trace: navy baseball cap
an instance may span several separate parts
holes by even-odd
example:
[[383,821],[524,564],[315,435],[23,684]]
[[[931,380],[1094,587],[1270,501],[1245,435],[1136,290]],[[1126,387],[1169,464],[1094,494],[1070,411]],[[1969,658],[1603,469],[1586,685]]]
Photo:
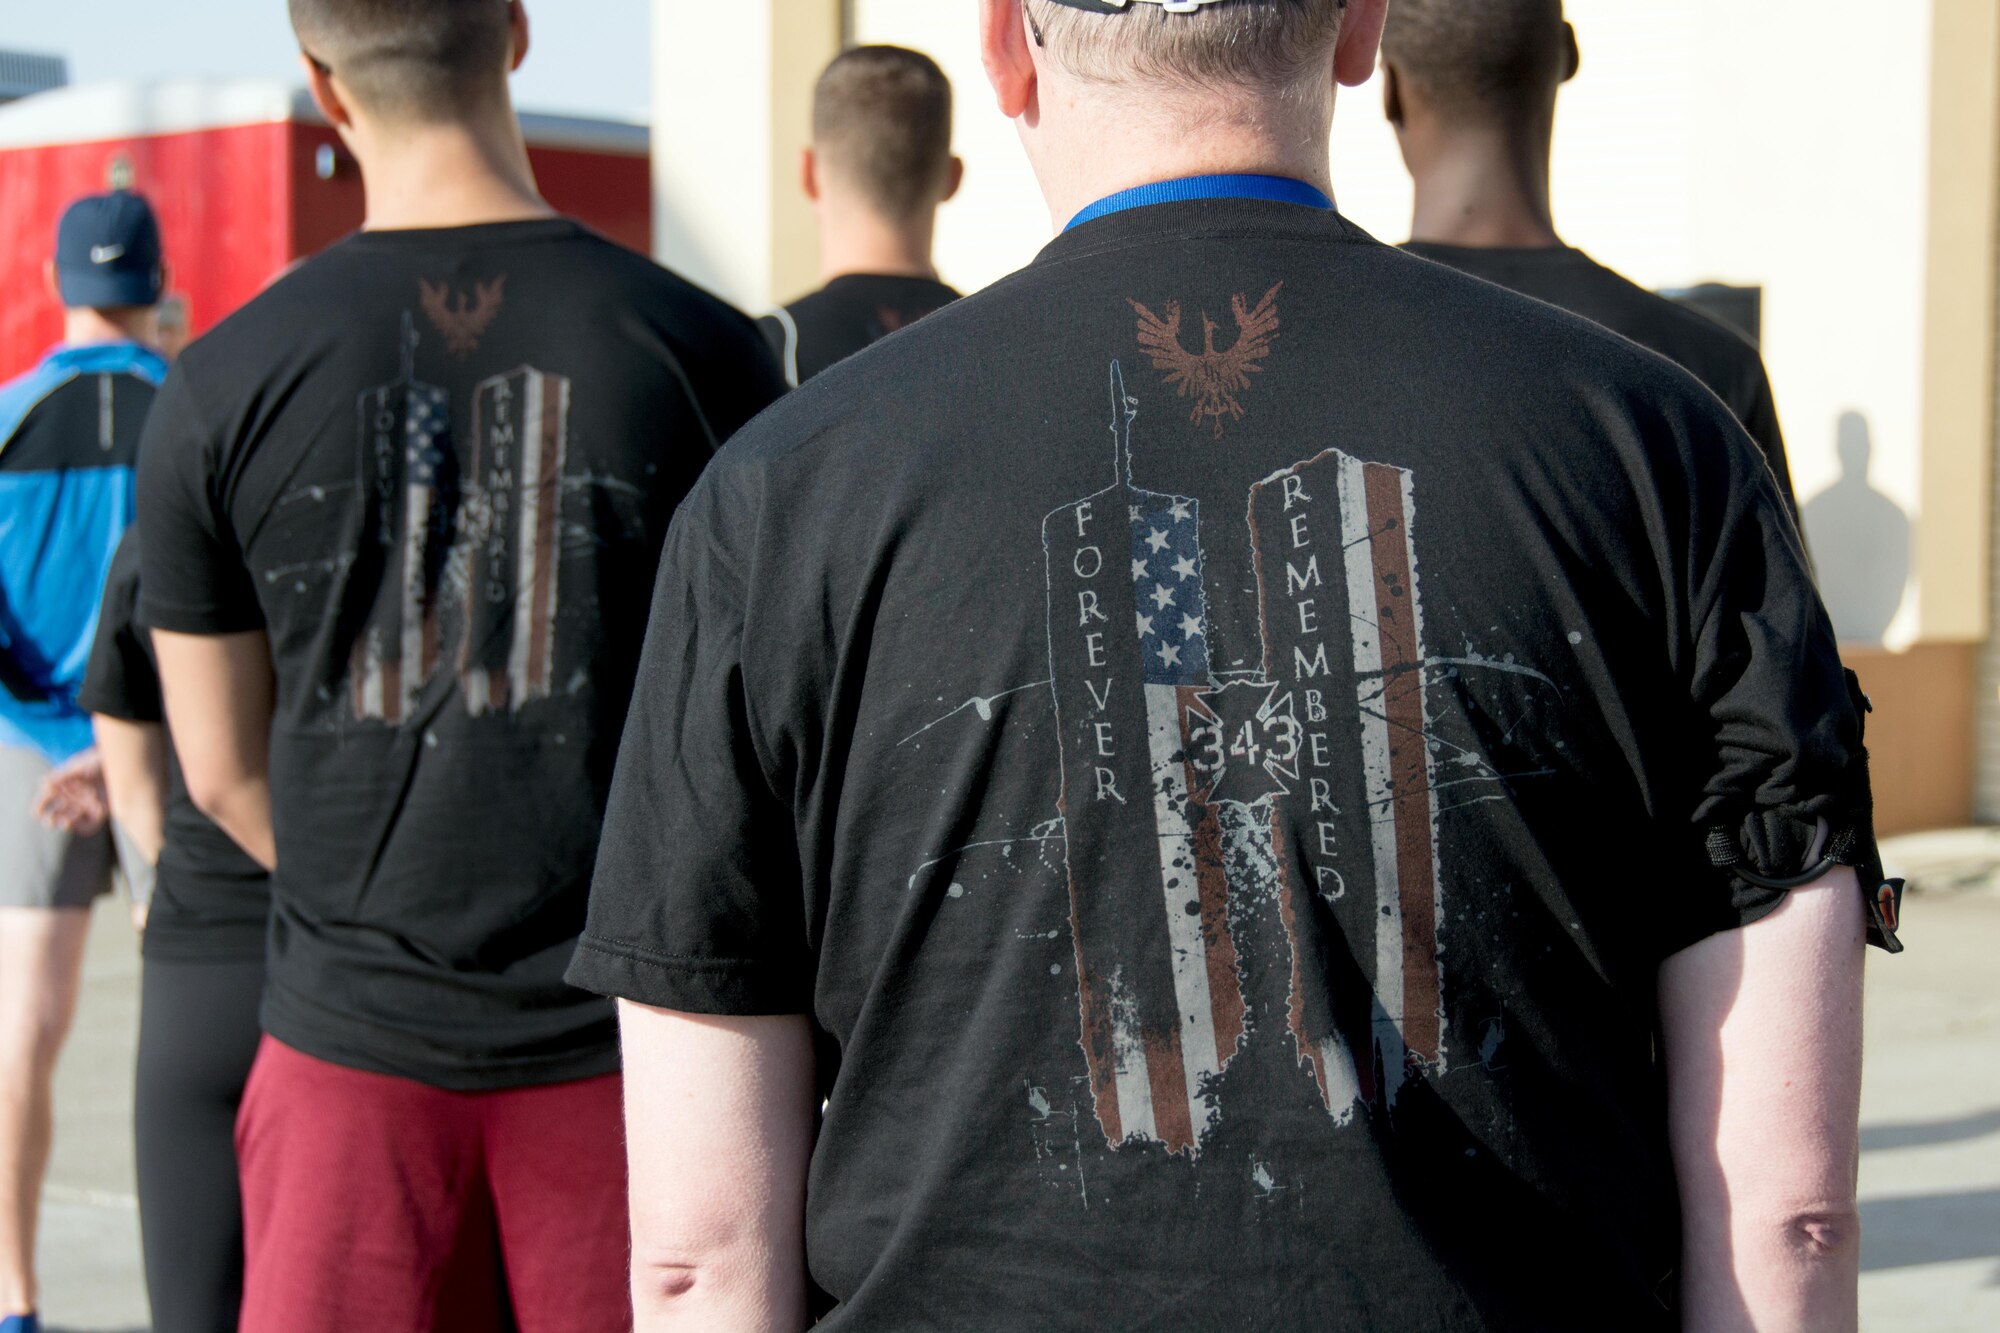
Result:
[[160,300],[164,279],[162,245],[157,221],[146,199],[127,190],[77,199],[64,213],[58,227],[55,261],[57,284],[64,304],[71,308],[152,307]]

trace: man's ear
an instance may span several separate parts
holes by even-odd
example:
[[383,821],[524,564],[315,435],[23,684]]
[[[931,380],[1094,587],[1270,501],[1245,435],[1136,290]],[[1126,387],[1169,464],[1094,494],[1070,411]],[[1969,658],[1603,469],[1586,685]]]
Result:
[[1563,26],[1565,51],[1560,82],[1566,83],[1575,78],[1580,69],[1581,60],[1580,49],[1574,26],[1566,21]]
[[1402,104],[1400,76],[1392,63],[1384,61],[1382,66],[1384,110],[1385,118],[1397,130],[1404,128],[1404,109]]
[[301,52],[300,61],[306,75],[308,91],[315,105],[329,124],[339,131],[348,129],[352,123],[352,116],[335,86],[331,73],[308,56]]
[[512,48],[510,72],[518,70],[526,58],[530,47],[530,26],[523,0],[509,0],[509,18]]
[[1335,77],[1341,85],[1356,87],[1366,83],[1375,73],[1389,0],[1349,0],[1335,53]]
[[802,192],[808,201],[817,204],[821,197],[821,184],[819,178],[819,171],[815,149],[811,146],[806,146],[799,151],[799,179]]
[[43,276],[46,289],[59,305],[63,304],[63,299],[58,279],[55,261],[52,257],[44,262],[43,269]]
[[1002,114],[1011,120],[1020,118],[1033,103],[1038,80],[1028,29],[1028,17],[1023,0],[980,0],[980,21],[982,61]]
[[948,165],[945,184],[939,203],[950,202],[959,192],[963,183],[965,172],[965,164],[962,158],[953,155]]

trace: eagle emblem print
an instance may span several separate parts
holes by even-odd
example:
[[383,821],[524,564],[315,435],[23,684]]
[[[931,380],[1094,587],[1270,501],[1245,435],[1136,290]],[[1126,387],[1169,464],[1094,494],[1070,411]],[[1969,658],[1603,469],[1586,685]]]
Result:
[[1290,1012],[1276,1017],[1336,1122],[1393,1093],[1408,1075],[1443,1066],[1437,945],[1436,813],[1428,764],[1410,474],[1329,451],[1252,487],[1245,510],[1264,641],[1261,668],[1220,673],[1209,643],[1211,597],[1236,580],[1209,579],[1203,544],[1242,532],[1189,497],[1146,490],[1133,477],[1131,430],[1138,409],[1115,362],[1110,373],[1117,475],[1109,487],[1054,512],[1043,521],[1052,683],[1061,749],[1064,838],[1082,1045],[1096,1118],[1110,1146],[1150,1142],[1192,1159],[1226,1110],[1224,1074],[1249,1044],[1252,1025],[1239,954],[1247,912],[1275,900],[1289,948]]
[[1181,342],[1182,308],[1179,301],[1166,301],[1161,315],[1135,300],[1129,301],[1138,318],[1137,343],[1180,397],[1194,399],[1189,419],[1195,426],[1211,420],[1215,439],[1223,438],[1225,420],[1240,421],[1245,415],[1240,396],[1252,387],[1252,376],[1261,372],[1281,328],[1276,299],[1284,284],[1274,285],[1253,308],[1244,294],[1236,294],[1230,303],[1238,337],[1227,350],[1215,347],[1219,325],[1202,310],[1203,344],[1201,352],[1188,352]]
[[500,313],[504,300],[506,277],[504,273],[491,280],[477,283],[472,297],[454,292],[450,285],[420,280],[421,304],[427,318],[444,337],[447,349],[461,361],[476,352],[486,332]]

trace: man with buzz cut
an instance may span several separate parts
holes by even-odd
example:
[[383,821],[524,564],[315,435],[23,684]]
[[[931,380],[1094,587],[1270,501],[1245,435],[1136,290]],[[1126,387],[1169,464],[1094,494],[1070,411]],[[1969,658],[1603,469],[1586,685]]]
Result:
[[1796,522],[1797,504],[1771,386],[1758,351],[1730,328],[1627,280],[1561,240],[1552,218],[1550,161],[1558,92],[1580,69],[1579,47],[1560,0],[1398,0],[1391,8],[1383,43],[1385,106],[1416,188],[1410,252],[1586,317],[1672,360],[1707,385],[1732,410],[1764,457]]
[[801,185],[818,218],[823,288],[763,317],[759,323],[793,386],[958,298],[959,293],[939,280],[932,255],[937,209],[958,193],[964,164],[951,153],[953,94],[948,78],[930,57],[904,48],[881,45],[849,49],[831,62],[815,85],[812,144],[800,153]]
[[1335,88],[1372,75],[1386,0],[981,0],[979,40],[1001,112],[1014,120],[1061,233],[1029,268],[815,379],[758,419],[704,473],[669,538],[573,980],[622,1000],[636,1305],[643,1330],[1038,1329],[1852,1330],[1863,921],[1890,947],[1897,898],[1874,852],[1859,710],[1772,475],[1726,409],[1683,371],[1593,324],[1374,242],[1334,211],[1328,162]]
[[141,452],[139,621],[151,630],[172,735],[192,802],[272,874],[264,1033],[236,1123],[244,1208],[245,1333],[520,1329],[594,1333],[630,1327],[618,1056],[611,1006],[562,980],[578,934],[657,561],[673,510],[721,441],[785,388],[750,319],[553,211],[537,192],[507,84],[528,49],[528,21],[517,0],[290,0],[312,96],[360,162],[368,199],[364,229],[287,276],[184,353],[163,388]]
[[36,1333],[36,1227],[54,1130],[52,1079],[77,1003],[91,905],[110,888],[114,852],[104,822],[101,773],[88,715],[79,701],[107,570],[133,514],[134,464],[142,427],[167,365],[153,345],[154,314],[166,277],[158,221],[143,196],[123,191],[76,200],[61,216],[46,281],[64,311],[62,340],[30,371],[0,386],[0,1333]]

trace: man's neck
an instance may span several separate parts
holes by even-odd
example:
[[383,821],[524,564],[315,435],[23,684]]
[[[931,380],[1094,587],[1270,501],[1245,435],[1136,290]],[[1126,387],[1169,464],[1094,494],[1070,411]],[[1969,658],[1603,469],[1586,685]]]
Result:
[[820,268],[823,282],[850,275],[898,276],[937,279],[933,256],[935,212],[924,211],[915,219],[900,221],[888,219],[860,205],[842,205],[830,200],[820,213]]
[[1411,240],[1474,248],[1550,248],[1562,245],[1553,223],[1550,196],[1549,144],[1547,136],[1497,129],[1490,132],[1440,134],[1434,145],[1410,154],[1415,191]]
[[367,205],[365,231],[447,228],[550,217],[555,213],[538,192],[518,124],[509,110],[462,122],[413,126],[377,127],[355,133],[352,143],[362,163]]
[[1088,205],[1125,189],[1202,175],[1251,174],[1299,179],[1331,197],[1330,116],[1325,109],[1306,108],[1275,98],[1207,110],[1193,101],[1164,118],[1155,110],[1122,102],[1116,94],[1087,94],[1052,90],[1044,83],[1044,98],[1063,98],[1063,105],[1042,107],[1044,118],[1062,117],[1069,122],[1060,134],[1036,132],[1031,147],[1055,228],[1059,230]]
[[67,308],[64,312],[63,345],[72,347],[121,342],[133,342],[151,346],[155,340],[154,310],[147,308],[101,310],[89,308]]

